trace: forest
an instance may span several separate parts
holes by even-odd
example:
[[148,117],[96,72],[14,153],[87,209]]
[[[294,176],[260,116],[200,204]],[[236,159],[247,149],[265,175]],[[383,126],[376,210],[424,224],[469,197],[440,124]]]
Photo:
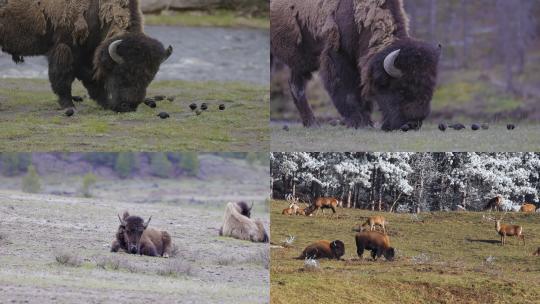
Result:
[[436,153],[410,153],[406,152],[386,153],[316,153],[301,152],[293,153],[273,152],[271,156],[271,181],[272,195],[274,199],[284,199],[286,195],[290,194],[309,204],[313,198],[324,196],[341,197],[343,207],[395,212],[443,211],[466,210],[472,211],[483,210],[489,199],[499,195],[504,198],[503,207],[507,211],[516,210],[525,202],[532,203],[538,206],[538,194],[540,190],[540,153],[458,153],[454,152]]

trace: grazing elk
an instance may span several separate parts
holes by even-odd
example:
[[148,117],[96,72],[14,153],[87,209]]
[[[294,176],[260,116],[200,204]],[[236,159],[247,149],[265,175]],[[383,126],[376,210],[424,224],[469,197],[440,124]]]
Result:
[[503,200],[502,196],[498,195],[493,198],[489,200],[484,209],[485,210],[492,210],[501,211],[502,209],[502,204]]
[[326,240],[320,240],[313,243],[305,248],[302,253],[297,259],[303,259],[307,258],[318,259],[322,258],[335,259],[340,259],[345,253],[345,246],[343,242],[339,240],[330,241]]
[[376,225],[382,227],[384,235],[385,233],[386,235],[386,231],[385,227],[386,221],[384,217],[379,215],[375,216],[370,216],[366,221],[366,222],[361,225],[362,228],[368,226],[370,227],[370,231],[374,231]]
[[536,206],[533,204],[529,203],[525,203],[520,207],[520,211],[522,212],[529,213],[534,213],[536,210]]
[[231,202],[226,205],[223,224],[219,231],[219,236],[226,236],[244,240],[248,240],[254,242],[268,242],[269,240],[268,236],[264,228],[262,221],[258,219],[254,220],[243,214],[244,208],[242,202],[238,203],[233,203]]
[[137,254],[151,256],[161,256],[167,259],[170,255],[172,250],[172,240],[169,234],[165,231],[160,231],[156,229],[148,227],[151,217],[150,217],[146,223],[140,216],[131,216],[126,210],[121,218],[118,214],[120,225],[116,234],[116,238],[111,245],[111,252],[117,252],[120,250],[133,254]]
[[306,215],[310,215],[314,213],[315,211],[315,215],[318,215],[319,210],[322,210],[323,216],[324,214],[324,209],[332,209],[332,210],[335,215],[336,211],[336,207],[338,206],[339,202],[336,198],[328,197],[320,197],[316,199],[315,200],[312,205],[306,208]]
[[525,239],[522,226],[519,225],[501,224],[501,222],[504,217],[504,215],[498,220],[491,218],[488,219],[495,221],[495,227],[497,232],[501,237],[501,245],[505,245],[506,243],[506,237],[509,236],[514,236],[519,239],[523,240],[523,245],[525,245]]
[[357,253],[360,258],[362,258],[364,250],[371,250],[371,257],[375,260],[382,255],[389,261],[393,260],[395,255],[395,251],[393,247],[390,247],[390,241],[388,236],[379,232],[375,231],[364,231],[356,234],[355,239],[356,241]]

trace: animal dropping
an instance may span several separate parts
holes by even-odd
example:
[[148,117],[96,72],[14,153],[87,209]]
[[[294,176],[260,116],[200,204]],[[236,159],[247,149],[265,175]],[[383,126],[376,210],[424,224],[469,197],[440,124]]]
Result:
[[442,123],[441,122],[438,126],[438,128],[439,130],[444,132],[447,128],[446,124]]
[[73,108],[69,108],[65,111],[64,115],[65,113],[65,116],[70,117],[73,115],[74,115],[75,112]]
[[480,126],[478,124],[474,123],[471,125],[471,129],[474,130],[479,130],[480,128]]
[[208,105],[206,103],[202,103],[200,108],[204,111],[208,109]]
[[513,124],[507,124],[507,129],[510,130],[514,130],[515,129],[515,125]]
[[166,119],[170,117],[170,116],[169,114],[165,112],[162,112],[157,115],[158,116],[162,119]]
[[189,105],[191,106],[189,106],[192,111],[195,111],[193,110],[197,109],[197,104],[193,103],[191,104]]
[[219,106],[219,110],[223,111],[224,109],[225,111],[225,104],[220,104]]
[[164,95],[156,95],[155,97],[154,95],[154,100],[158,101],[162,101],[167,97]]

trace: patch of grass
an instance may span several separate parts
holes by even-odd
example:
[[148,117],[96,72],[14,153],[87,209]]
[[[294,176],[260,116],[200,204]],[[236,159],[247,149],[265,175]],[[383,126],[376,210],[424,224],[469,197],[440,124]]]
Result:
[[[0,106],[0,141],[6,151],[186,151],[268,151],[269,144],[268,123],[269,115],[268,111],[269,99],[267,87],[243,83],[167,81],[155,82],[149,87],[148,96],[161,95],[173,96],[177,99],[173,102],[165,101],[158,102],[158,107],[154,110],[141,103],[137,112],[121,114],[102,109],[92,100],[87,99],[78,105],[74,116],[68,118],[63,115],[64,111],[58,110],[58,105],[47,80],[3,79],[0,85],[0,99],[3,100]],[[199,103],[206,102],[210,109],[198,116],[187,107],[194,102]],[[74,95],[82,95],[86,93],[78,81],[74,87]],[[170,119],[161,120],[156,114],[163,111],[170,113]],[[226,111],[219,111],[217,106],[222,103],[226,104]]]
[[252,28],[269,29],[270,25],[269,17],[249,17],[239,16],[235,11],[227,10],[213,10],[211,11],[188,11],[184,12],[164,11],[159,14],[160,15],[154,14],[145,15],[145,24],[150,25],[184,26],[201,27],[227,27],[231,28],[244,27]]
[[55,259],[57,263],[64,266],[75,267],[79,267],[82,265],[82,261],[80,257],[77,255],[72,253],[64,252],[60,252],[55,255]]
[[191,276],[194,274],[194,270],[191,264],[178,260],[169,260],[168,262],[159,269],[157,270],[157,274],[163,276],[170,276],[174,277],[183,276]]
[[505,152],[537,151],[540,146],[540,124],[518,124],[515,130],[509,132],[506,128],[506,122],[500,121],[490,124],[489,130],[471,131],[470,126],[474,121],[468,121],[460,120],[469,128],[459,131],[449,129],[445,132],[439,131],[436,123],[425,123],[420,131],[406,132],[399,131],[391,132],[385,132],[378,129],[351,129],[341,126],[334,127],[326,124],[319,128],[306,129],[299,123],[292,124],[286,123],[290,131],[283,130],[283,123],[271,123],[272,138],[271,145],[271,151],[389,151],[415,151],[419,152],[448,151],[482,151]]
[[[505,218],[507,222],[522,225],[528,241],[526,247],[513,238],[505,247],[499,245],[499,237],[494,228],[494,222],[483,220],[481,212],[443,212],[421,213],[418,220],[408,214],[395,214],[383,213],[389,222],[388,229],[391,242],[397,253],[395,261],[389,262],[382,258],[374,263],[366,252],[363,259],[357,258],[354,233],[351,229],[364,221],[366,217],[379,213],[369,211],[337,208],[338,216],[324,216],[310,217],[281,215],[280,211],[288,205],[285,201],[273,201],[271,207],[271,241],[276,244],[291,234],[297,237],[296,246],[289,248],[271,248],[271,303],[306,303],[316,299],[322,303],[357,303],[361,302],[396,303],[534,303],[540,296],[540,264],[537,257],[530,256],[540,239],[540,214],[508,213]],[[338,239],[345,243],[344,261],[320,259],[320,271],[306,271],[304,261],[295,259],[308,244],[321,239],[333,240]]]

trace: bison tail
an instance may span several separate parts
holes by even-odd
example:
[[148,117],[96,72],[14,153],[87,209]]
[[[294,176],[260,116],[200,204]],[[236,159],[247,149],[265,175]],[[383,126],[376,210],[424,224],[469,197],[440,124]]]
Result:
[[267,233],[266,232],[263,224],[261,220],[258,220],[255,222],[259,231],[259,240],[257,241],[267,243],[269,242],[269,238]]

